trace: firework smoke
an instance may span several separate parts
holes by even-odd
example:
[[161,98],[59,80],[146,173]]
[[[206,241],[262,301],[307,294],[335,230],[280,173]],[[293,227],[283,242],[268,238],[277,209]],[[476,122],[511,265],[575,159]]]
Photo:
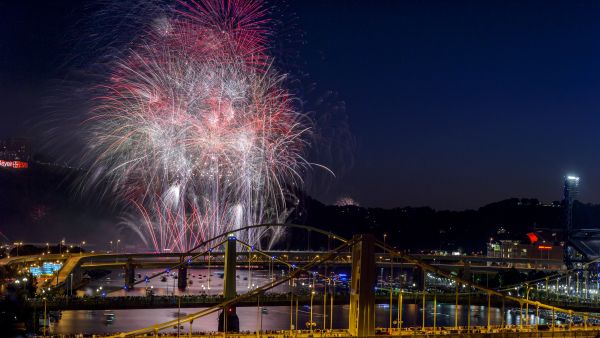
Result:
[[[250,224],[285,221],[288,213],[286,206],[287,188],[301,183],[304,170],[309,164],[303,158],[310,121],[295,109],[294,99],[283,87],[284,76],[272,68],[272,60],[267,53],[268,22],[265,8],[260,0],[191,0],[182,2],[163,17],[157,18],[141,41],[132,45],[130,53],[121,59],[113,70],[108,84],[101,87],[103,94],[98,96],[92,115],[85,123],[89,150],[85,159],[86,167],[93,168],[86,179],[87,186],[99,186],[127,201],[137,216],[127,221],[140,227],[148,244],[156,251],[184,251],[215,235]],[[250,243],[259,245],[265,236],[269,246],[280,237],[282,228],[252,230],[238,236]]]

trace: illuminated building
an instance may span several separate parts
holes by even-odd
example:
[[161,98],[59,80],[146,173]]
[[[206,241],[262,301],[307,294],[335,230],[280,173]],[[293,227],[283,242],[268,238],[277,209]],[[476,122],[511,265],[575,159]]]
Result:
[[[501,266],[519,268],[534,268],[538,269],[547,268],[561,268],[564,256],[563,243],[559,243],[553,240],[550,235],[541,231],[527,233],[528,240],[521,241],[519,240],[491,240],[487,245],[487,257],[501,259],[494,265]],[[492,263],[487,264],[492,266]]]
[[14,138],[12,139],[8,139],[0,140],[0,168],[21,169],[28,168],[31,155],[31,150],[30,145],[28,141],[24,139],[18,139]]
[[48,262],[44,262],[41,266],[35,265],[29,267],[29,270],[32,275],[36,277],[41,276],[46,276],[51,275],[55,273],[60,270],[63,264],[61,263]]

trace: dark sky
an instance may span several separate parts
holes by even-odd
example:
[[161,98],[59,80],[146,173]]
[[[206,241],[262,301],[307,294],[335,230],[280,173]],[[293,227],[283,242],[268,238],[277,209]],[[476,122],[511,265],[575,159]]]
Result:
[[[363,205],[384,207],[429,205],[436,208],[464,209],[510,197],[535,197],[548,201],[560,199],[562,175],[574,173],[582,176],[581,200],[600,203],[600,160],[597,149],[600,142],[600,2],[579,1],[290,1],[288,9],[301,38],[296,45],[301,55],[299,66],[322,91],[334,91],[344,103],[356,144],[351,161],[339,164],[347,171],[326,190],[314,189],[315,195],[329,203],[343,195],[351,196]],[[0,1],[0,136],[37,135],[29,129],[48,108],[46,99],[53,83],[65,76],[65,60],[77,54],[68,40],[78,32],[72,32],[82,1]]]

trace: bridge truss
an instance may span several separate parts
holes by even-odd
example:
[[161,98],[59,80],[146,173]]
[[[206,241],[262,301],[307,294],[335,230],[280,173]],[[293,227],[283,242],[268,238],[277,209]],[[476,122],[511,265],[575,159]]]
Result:
[[[540,326],[541,311],[545,312],[551,323],[548,327],[552,331],[573,327],[576,318],[585,329],[600,321],[600,315],[566,306],[556,306],[547,297],[543,300],[539,293],[530,293],[531,289],[530,285],[539,285],[540,280],[529,281],[525,283],[500,289],[491,289],[455,275],[373,239],[364,240],[363,236],[356,236],[349,240],[328,232],[312,227],[297,225],[269,225],[248,226],[237,230],[242,231],[252,228],[266,226],[284,226],[301,228],[330,237],[340,243],[337,247],[301,266],[291,265],[286,261],[276,257],[269,257],[274,263],[287,265],[289,273],[254,289],[194,313],[173,320],[113,336],[111,337],[132,337],[151,334],[155,335],[186,323],[190,325],[190,337],[193,321],[204,316],[233,307],[238,302],[255,298],[258,304],[262,294],[282,284],[292,282],[303,273],[317,274],[325,284],[322,297],[324,314],[327,307],[327,289],[330,294],[330,304],[329,329],[323,316],[322,335],[334,332],[332,322],[334,289],[336,281],[326,275],[312,270],[333,260],[340,255],[346,255],[349,249],[353,250],[353,271],[359,273],[350,277],[355,281],[360,278],[367,281],[361,294],[354,284],[363,284],[354,281],[351,293],[351,304],[350,325],[347,334],[360,336],[374,334],[374,312],[372,300],[365,300],[365,290],[376,288],[373,284],[375,272],[367,270],[375,268],[373,247],[390,255],[393,264],[407,263],[418,267],[423,275],[421,292],[417,293],[422,303],[422,320],[421,331],[434,333],[449,329],[436,326],[437,298],[448,300],[450,296],[454,296],[455,306],[454,325],[452,329],[458,332],[474,332],[475,328],[470,325],[470,309],[471,299],[477,297],[487,297],[487,325],[476,329],[490,333],[507,327],[504,318],[505,304],[519,309],[520,325],[514,329],[529,330],[537,330]],[[406,332],[402,325],[402,307],[406,296],[411,295],[417,297],[416,293],[408,293],[400,287],[378,287],[378,292],[387,292],[389,296],[389,325],[385,330],[388,334],[400,335]],[[170,269],[180,268],[209,253],[215,248],[226,242],[234,233],[229,232],[208,240],[184,254],[185,259]],[[299,335],[297,313],[295,325],[292,310],[295,298],[297,305],[298,298],[292,293],[290,297],[290,325],[289,336]],[[491,316],[492,305],[502,304],[503,314],[502,324],[492,325]],[[459,305],[464,302],[466,297],[468,304],[467,326],[459,326]],[[427,301],[433,301],[433,325],[426,326],[425,310]],[[433,277],[446,286],[444,290],[427,287],[428,277]],[[549,293],[549,281],[559,280],[563,274],[544,278],[547,296]],[[246,243],[238,241],[240,245],[261,255],[269,256],[262,251],[256,250]],[[362,250],[368,254],[362,257],[364,262],[372,259],[372,264],[363,264],[357,256]],[[535,309],[535,323],[528,320],[530,309]],[[393,319],[393,307],[397,303],[397,317]],[[358,334],[356,330],[357,325],[367,329]],[[556,323],[559,317],[567,323],[560,326]],[[149,277],[155,278],[171,270],[167,270]],[[207,247],[211,247],[196,254],[195,250]],[[517,292],[526,287],[525,295]],[[134,286],[146,280],[140,280],[133,283]],[[310,333],[314,324],[311,317]],[[573,269],[568,272],[574,273],[579,270]],[[354,309],[352,303],[354,298],[356,303]]]

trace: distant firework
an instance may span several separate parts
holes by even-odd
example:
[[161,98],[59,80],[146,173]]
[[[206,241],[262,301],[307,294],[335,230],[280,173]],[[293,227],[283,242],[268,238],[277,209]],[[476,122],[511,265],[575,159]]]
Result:
[[339,207],[348,206],[360,206],[360,204],[352,198],[347,196],[346,197],[342,197],[338,199],[335,203],[335,206],[341,206]]
[[[128,217],[128,223],[138,227],[150,246],[157,251],[184,251],[218,234],[247,225],[285,221],[287,214],[286,202],[287,187],[302,183],[302,175],[308,164],[303,157],[306,149],[310,120],[295,109],[294,98],[283,87],[284,76],[272,67],[272,59],[267,53],[268,21],[263,3],[258,0],[180,1],[168,16],[157,18],[139,43],[133,45],[129,54],[118,62],[100,96],[90,118],[85,123],[90,151],[84,161],[92,170],[85,181],[88,186],[100,186],[126,200],[135,212],[135,217]],[[257,246],[261,238],[266,237],[270,245],[282,235],[281,228],[251,230],[237,236]]]

